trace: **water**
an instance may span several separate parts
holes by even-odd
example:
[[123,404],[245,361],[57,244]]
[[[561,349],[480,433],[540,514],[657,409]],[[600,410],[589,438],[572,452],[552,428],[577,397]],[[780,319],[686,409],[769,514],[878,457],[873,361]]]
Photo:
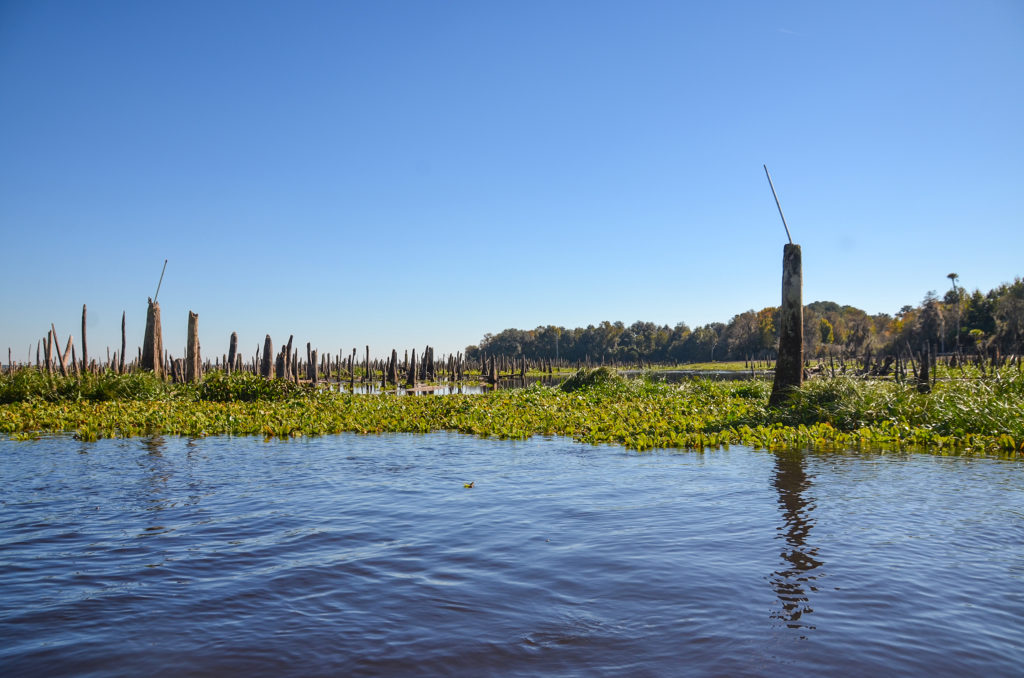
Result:
[[0,441],[0,673],[7,675],[381,675],[546,676],[775,675],[784,670],[816,675],[1019,676],[1024,656],[1024,469],[1019,462],[902,455],[776,455],[735,447],[727,451],[636,453],[553,438],[510,442],[439,433],[428,435],[339,436],[271,442],[248,438],[106,440],[85,445],[63,437],[30,442]]

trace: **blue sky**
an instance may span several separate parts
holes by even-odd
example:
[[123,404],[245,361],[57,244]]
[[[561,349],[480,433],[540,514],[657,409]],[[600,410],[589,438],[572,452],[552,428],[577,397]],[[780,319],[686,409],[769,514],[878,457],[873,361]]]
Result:
[[81,306],[88,303],[91,353],[120,347],[120,314],[126,310],[129,346],[141,344],[146,298],[155,292],[163,260],[170,260],[160,293],[166,348],[181,355],[189,310],[197,312],[204,354],[222,354],[235,330],[248,357],[267,335],[335,351],[370,345],[375,354],[432,345],[438,353],[455,351],[508,327],[582,326],[612,320],[698,325],[779,303],[782,247],[786,240],[761,164],[767,163],[804,263],[804,301],[831,300],[889,314],[949,285],[945,274],[956,271],[963,286],[985,290],[1024,274],[1024,8],[1017,0],[954,2],[486,2],[58,2],[0,0],[0,348],[23,360],[53,322],[61,334],[79,333]]

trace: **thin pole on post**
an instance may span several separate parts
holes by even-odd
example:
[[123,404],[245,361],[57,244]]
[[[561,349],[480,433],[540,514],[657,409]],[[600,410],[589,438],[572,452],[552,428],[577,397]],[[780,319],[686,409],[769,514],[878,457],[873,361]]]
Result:
[[803,316],[802,293],[802,258],[800,246],[793,242],[768,170],[765,163],[764,169],[789,241],[784,247],[779,332],[779,348],[769,406],[776,407],[783,405],[789,393],[803,384]]
[[781,218],[790,244],[791,246],[793,243],[780,203],[773,185],[772,180],[767,168],[766,163],[763,166],[779,212]]
[[158,286],[154,295],[153,300],[156,303],[158,295],[160,289],[168,261],[169,260],[165,259],[162,270],[160,278],[158,282]]

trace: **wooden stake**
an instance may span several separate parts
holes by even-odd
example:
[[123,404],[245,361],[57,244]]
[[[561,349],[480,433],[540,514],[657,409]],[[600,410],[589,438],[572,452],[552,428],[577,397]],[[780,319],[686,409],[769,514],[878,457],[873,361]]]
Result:
[[190,310],[188,318],[187,335],[187,343],[185,363],[185,383],[196,383],[201,379],[202,371],[200,346],[198,334],[198,315]]
[[82,317],[82,347],[83,351],[82,358],[82,372],[86,373],[88,366],[87,332],[86,327],[87,309],[85,304],[83,304]]
[[789,392],[801,386],[803,379],[803,324],[802,301],[802,273],[801,250],[799,245],[787,244],[784,248],[782,286],[782,302],[780,312],[780,328],[779,351],[769,404],[774,407],[783,404]]

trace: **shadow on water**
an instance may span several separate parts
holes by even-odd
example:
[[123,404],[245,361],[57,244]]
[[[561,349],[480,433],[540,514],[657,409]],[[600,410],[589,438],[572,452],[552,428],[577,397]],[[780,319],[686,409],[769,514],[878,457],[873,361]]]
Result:
[[805,618],[813,612],[809,594],[816,591],[817,571],[824,563],[816,558],[818,549],[808,544],[808,538],[814,523],[812,512],[815,507],[814,498],[807,493],[811,487],[811,479],[806,472],[806,458],[803,452],[776,452],[775,457],[775,469],[774,484],[779,496],[778,503],[784,519],[777,536],[785,541],[785,549],[779,554],[783,562],[782,568],[770,574],[770,583],[781,604],[781,609],[772,612],[772,618],[778,619],[791,628],[815,629]]

